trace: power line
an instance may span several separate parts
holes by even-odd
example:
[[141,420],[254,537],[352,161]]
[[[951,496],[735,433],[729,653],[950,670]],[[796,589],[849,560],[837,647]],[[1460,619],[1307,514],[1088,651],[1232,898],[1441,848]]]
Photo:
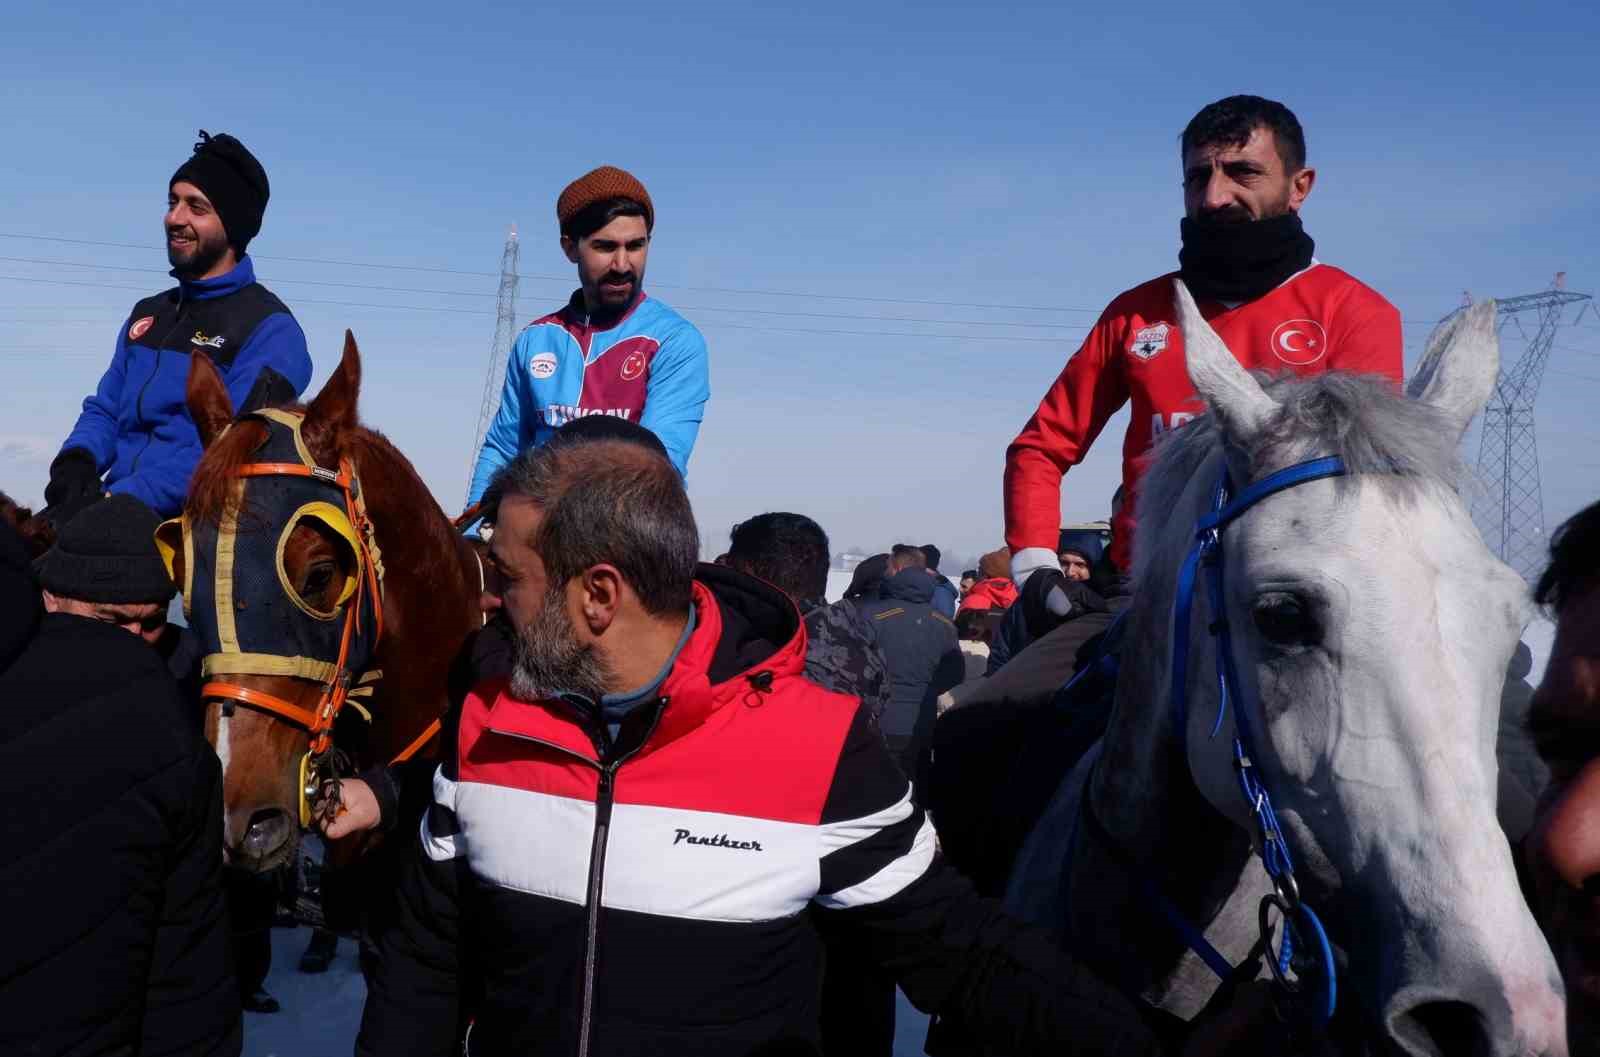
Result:
[[714,321],[702,324],[708,329],[735,329],[782,333],[868,336],[873,337],[896,337],[1014,343],[1019,342],[1048,344],[1059,347],[1063,344],[1060,339],[1039,337],[883,331],[869,331],[838,329],[772,327]]
[[[1012,343],[1037,343],[1062,346],[1062,339],[1030,336],[986,335],[839,329],[770,327],[715,321],[708,321],[702,324],[707,329],[737,329],[779,333],[821,334],[873,337],[900,337]],[[491,311],[428,306],[368,303],[321,299],[299,298],[296,303],[392,310],[484,316],[493,315]],[[0,275],[0,280],[89,287],[116,290],[141,291],[145,289],[84,281],[47,279],[32,277]]]
[[[719,306],[679,305],[679,310],[701,312],[734,312],[753,315],[910,323],[1018,328],[1048,330],[1067,329],[1087,329],[1083,324],[1058,324],[987,320],[955,320],[914,317],[792,311]],[[490,298],[497,295],[484,291],[453,291],[304,279],[276,276],[268,277],[274,284],[311,285],[395,293]],[[107,270],[155,275],[168,273],[155,269],[36,258],[0,256],[0,261],[17,263],[96,270]]]
[[[957,307],[1013,311],[1059,312],[1098,315],[1101,309],[1055,306],[1021,305],[818,293],[786,290],[717,287],[656,283],[657,288],[747,296],[787,297],[872,303]],[[481,271],[291,256],[261,255],[253,259],[334,266],[412,271],[499,279],[498,273]],[[0,232],[0,238],[103,247],[136,249],[148,251],[159,248],[151,245],[4,232]],[[572,276],[525,274],[518,278],[545,280],[571,283]]]

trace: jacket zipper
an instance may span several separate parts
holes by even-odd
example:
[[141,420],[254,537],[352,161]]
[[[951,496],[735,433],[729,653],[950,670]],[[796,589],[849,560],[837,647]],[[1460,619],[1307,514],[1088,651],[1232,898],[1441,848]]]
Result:
[[595,979],[597,974],[597,954],[599,919],[605,857],[614,797],[615,764],[600,769],[596,811],[596,820],[592,843],[586,903],[587,907],[586,940],[578,1049],[578,1057],[588,1057],[591,1043]]
[[[180,285],[177,312],[173,326],[169,329],[157,345],[155,363],[152,371],[141,388],[136,401],[136,416],[139,423],[144,423],[143,399],[148,389],[159,373],[163,350],[166,343],[179,328],[182,322],[186,301]],[[153,431],[147,435],[144,446],[135,455],[130,463],[128,474],[130,476],[135,472],[142,457],[153,443]]]
[[614,783],[617,770],[650,740],[668,703],[664,696],[657,705],[649,727],[634,750],[612,761],[601,763],[565,747],[543,739],[492,728],[493,733],[517,738],[552,749],[598,770],[595,825],[592,838],[591,855],[586,890],[586,946],[584,958],[584,975],[580,999],[580,1028],[577,1057],[590,1057],[591,1047],[594,990],[598,966],[599,923],[605,859],[614,799]]

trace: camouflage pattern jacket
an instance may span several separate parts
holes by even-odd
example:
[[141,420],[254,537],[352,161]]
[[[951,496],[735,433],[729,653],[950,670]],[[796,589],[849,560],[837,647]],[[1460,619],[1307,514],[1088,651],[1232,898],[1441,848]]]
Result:
[[870,710],[875,720],[880,719],[890,697],[890,683],[886,666],[873,629],[861,615],[855,604],[847,600],[829,604],[821,600],[799,602],[808,638],[804,669],[805,677],[829,690],[858,697]]

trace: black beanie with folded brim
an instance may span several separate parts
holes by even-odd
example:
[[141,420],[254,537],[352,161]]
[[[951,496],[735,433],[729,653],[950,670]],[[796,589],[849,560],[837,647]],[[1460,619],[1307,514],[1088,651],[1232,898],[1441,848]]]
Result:
[[87,506],[59,530],[55,545],[33,563],[40,586],[58,597],[103,604],[166,604],[176,590],[154,542],[154,534],[162,519],[134,495],[116,494]]
[[261,164],[236,138],[224,133],[213,135],[201,130],[192,156],[177,169],[169,183],[169,188],[181,181],[193,184],[209,199],[218,214],[230,243],[239,255],[243,255],[248,244],[259,232],[270,193],[268,178]]

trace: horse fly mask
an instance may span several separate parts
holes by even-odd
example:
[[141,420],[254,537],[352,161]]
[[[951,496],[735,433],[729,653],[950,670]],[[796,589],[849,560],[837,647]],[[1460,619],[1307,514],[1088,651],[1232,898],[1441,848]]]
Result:
[[[326,783],[336,781],[338,768],[332,726],[347,703],[370,722],[371,714],[351,698],[371,695],[380,672],[368,669],[382,634],[383,567],[359,481],[347,457],[333,470],[316,465],[302,437],[303,413],[269,408],[240,418],[267,426],[267,439],[237,471],[236,494],[216,523],[183,518],[163,524],[156,539],[171,572],[178,545],[184,554],[183,608],[203,646],[203,697],[222,699],[225,715],[238,705],[269,713],[306,730],[309,744],[300,764],[299,811],[302,826],[308,826]],[[352,569],[329,611],[317,610],[300,595],[285,568],[286,549],[295,528],[313,521],[333,535]],[[289,677],[314,682],[322,688],[312,710],[233,681],[239,675]],[[195,608],[194,599],[207,598],[215,604]]]

